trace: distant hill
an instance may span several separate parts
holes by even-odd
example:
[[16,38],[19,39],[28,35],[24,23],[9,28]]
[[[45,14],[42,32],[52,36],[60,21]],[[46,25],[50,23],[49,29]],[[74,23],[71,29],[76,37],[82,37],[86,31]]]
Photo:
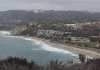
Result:
[[1,11],[0,14],[0,26],[6,26],[4,25],[9,26],[9,25],[12,26],[10,25],[14,26],[16,24],[29,23],[27,22],[39,21],[37,22],[42,21],[57,21],[55,22],[60,21],[62,22],[65,21],[73,22],[71,21],[76,22],[84,22],[89,21],[89,22],[93,21],[97,22],[95,21],[100,21],[100,13],[92,13],[85,11],[52,11],[54,10],[50,11],[40,11],[36,12],[32,11],[16,10],[9,10],[7,11]]
[[99,21],[100,19],[100,13],[92,13],[85,11],[41,11],[37,12],[31,11],[17,10],[7,10],[9,11],[4,11],[0,12],[0,21],[8,21],[17,22],[15,21],[19,22],[25,20],[23,21],[27,20],[25,21],[31,21],[29,20],[34,21],[41,21],[39,20],[45,21],[46,20],[53,21],[57,20],[55,21],[83,21],[81,20],[86,21]]

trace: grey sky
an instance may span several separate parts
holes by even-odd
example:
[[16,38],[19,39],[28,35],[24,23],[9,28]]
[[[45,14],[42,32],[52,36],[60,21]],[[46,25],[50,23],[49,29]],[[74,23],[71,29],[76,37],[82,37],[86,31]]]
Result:
[[16,10],[17,9],[21,10],[22,9],[28,10],[32,9],[30,10],[34,9],[38,9],[53,10],[78,10],[82,11],[80,10],[85,11],[99,11],[100,13],[100,0],[0,0],[0,10]]

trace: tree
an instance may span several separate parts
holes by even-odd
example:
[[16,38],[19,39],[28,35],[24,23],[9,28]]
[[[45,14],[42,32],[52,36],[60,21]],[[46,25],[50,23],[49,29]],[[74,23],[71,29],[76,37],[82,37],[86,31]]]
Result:
[[86,56],[82,54],[79,54],[79,59],[81,63],[85,62],[86,58]]

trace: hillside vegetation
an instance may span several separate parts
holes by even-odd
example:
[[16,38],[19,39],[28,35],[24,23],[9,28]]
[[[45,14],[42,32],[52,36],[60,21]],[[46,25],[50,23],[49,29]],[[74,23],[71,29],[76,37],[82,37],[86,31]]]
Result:
[[49,61],[51,62],[45,65],[39,65],[34,62],[34,61],[29,62],[25,59],[23,58],[11,57],[7,58],[9,59],[0,60],[0,70],[100,70],[100,59],[93,59],[88,61],[84,63],[78,64],[69,63],[65,64],[63,62],[57,61]]

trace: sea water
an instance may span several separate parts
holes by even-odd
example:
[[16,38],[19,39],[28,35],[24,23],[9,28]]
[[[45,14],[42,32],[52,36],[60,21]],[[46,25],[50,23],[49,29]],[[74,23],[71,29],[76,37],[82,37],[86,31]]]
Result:
[[14,56],[21,58],[22,58],[22,57],[27,59],[28,60],[33,60],[38,63],[41,64],[45,64],[49,62],[51,60],[59,60],[64,62],[71,61],[77,62],[78,57],[76,56],[78,55],[76,55],[71,52],[64,50],[56,48],[55,47],[45,43],[46,42],[42,42],[42,41],[30,38],[18,36],[12,36],[11,37],[10,32],[4,31],[0,31],[0,59],[4,59],[10,56],[12,57],[16,57]]

